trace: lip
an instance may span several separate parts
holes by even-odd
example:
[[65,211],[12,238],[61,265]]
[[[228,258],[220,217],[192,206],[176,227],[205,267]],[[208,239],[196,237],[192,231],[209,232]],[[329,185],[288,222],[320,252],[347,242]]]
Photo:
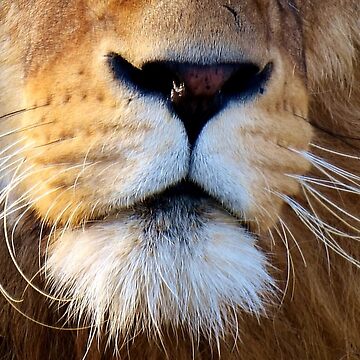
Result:
[[128,207],[113,209],[105,215],[100,218],[88,221],[89,224],[93,223],[114,221],[125,212],[147,219],[152,217],[156,217],[160,214],[166,214],[170,213],[174,214],[178,217],[187,217],[196,214],[202,217],[209,213],[209,208],[215,208],[229,215],[235,219],[241,227],[250,232],[251,232],[250,224],[238,215],[228,208],[219,200],[205,191],[205,190],[195,183],[186,179],[175,184],[156,194],[151,195],[146,198],[135,203]]

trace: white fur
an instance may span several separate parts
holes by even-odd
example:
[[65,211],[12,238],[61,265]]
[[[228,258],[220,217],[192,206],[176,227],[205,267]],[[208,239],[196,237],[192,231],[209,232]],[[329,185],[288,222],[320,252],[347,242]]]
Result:
[[197,183],[218,199],[235,213],[243,216],[252,208],[254,201],[252,191],[253,184],[259,180],[254,168],[249,160],[257,149],[244,149],[239,134],[239,129],[245,128],[251,124],[252,118],[248,116],[244,105],[240,102],[236,102],[231,104],[219,114],[210,120],[203,130],[198,140],[193,152],[190,173],[190,177]]
[[[135,130],[129,135],[121,137],[118,136],[113,153],[118,154],[126,160],[114,164],[109,168],[106,164],[106,170],[101,177],[97,177],[97,182],[107,189],[111,189],[110,197],[104,199],[106,203],[112,202],[119,207],[128,206],[150,195],[161,191],[185,177],[188,171],[190,153],[189,152],[187,136],[180,120],[170,114],[166,105],[157,98],[138,97],[133,95],[133,101],[124,109],[120,108],[114,116],[118,116],[117,122],[124,124],[132,123],[134,127],[148,126],[148,131]],[[131,148],[135,143],[138,148]],[[93,176],[89,172],[89,177]]]
[[135,330],[144,330],[154,335],[162,326],[181,327],[188,329],[193,335],[203,333],[210,337],[223,335],[223,331],[237,331],[235,312],[240,309],[260,315],[263,311],[266,300],[273,288],[273,281],[267,272],[265,256],[255,247],[253,238],[230,216],[213,209],[209,213],[209,222],[203,217],[204,225],[198,229],[184,228],[184,238],[180,239],[165,232],[156,239],[145,238],[143,226],[139,219],[129,213],[120,214],[115,221],[89,227],[86,229],[66,232],[51,248],[47,266],[55,294],[60,297],[70,299],[68,316],[77,319],[79,315],[85,322],[98,328],[108,330],[111,337],[124,336]]

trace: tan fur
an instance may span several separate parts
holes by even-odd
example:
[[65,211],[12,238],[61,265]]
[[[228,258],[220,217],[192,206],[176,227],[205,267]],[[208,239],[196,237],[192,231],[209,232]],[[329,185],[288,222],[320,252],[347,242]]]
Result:
[[[0,310],[0,357],[6,359],[83,359],[162,359],[317,359],[360,359],[360,283],[359,279],[360,153],[360,6],[357,0],[322,0],[284,1],[280,0],[220,1],[99,0],[2,0],[0,7],[0,173],[1,222],[5,231],[0,234],[1,291]],[[226,207],[223,216],[214,211],[211,204],[206,204],[206,221],[232,224],[234,215],[245,219],[258,240],[256,245],[267,258],[269,272],[276,282],[276,293],[262,294],[267,300],[265,314],[234,306],[236,325],[224,322],[221,335],[207,332],[199,325],[198,333],[188,324],[160,323],[161,329],[148,329],[141,309],[126,329],[113,330],[105,324],[99,332],[87,327],[90,313],[68,320],[66,310],[70,292],[67,287],[59,289],[51,269],[61,269],[55,251],[62,249],[65,260],[72,247],[61,248],[61,240],[96,221],[124,221],[134,237],[133,247],[139,247],[141,230],[127,213],[142,200],[161,192],[187,175]],[[108,53],[118,53],[139,69],[149,61],[179,61],[205,64],[219,62],[255,62],[263,66],[272,61],[275,68],[263,96],[214,118],[203,131],[203,140],[194,151],[193,168],[188,168],[189,150],[183,145],[186,137],[179,119],[170,114],[160,101],[140,96],[120,82],[114,82],[106,60]],[[295,211],[308,210],[319,222],[308,223]],[[12,159],[15,165],[8,167],[3,159],[15,150],[19,151]],[[38,269],[49,256],[51,266],[45,274]],[[319,158],[336,167],[334,172],[319,165]],[[6,235],[13,237],[15,262]],[[49,301],[38,289],[60,299]],[[317,184],[307,182],[300,176],[319,180]],[[7,197],[3,195],[8,184],[13,186]],[[221,235],[211,241],[222,243]],[[61,327],[81,329],[60,331]],[[32,281],[27,284],[21,273]],[[132,253],[131,246],[122,253]],[[83,267],[75,268],[80,275]]]

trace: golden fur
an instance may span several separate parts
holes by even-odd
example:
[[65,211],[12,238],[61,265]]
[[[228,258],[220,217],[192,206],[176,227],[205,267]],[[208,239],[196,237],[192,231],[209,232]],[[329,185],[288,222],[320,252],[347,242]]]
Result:
[[[183,359],[360,359],[360,224],[360,53],[360,6],[358,0],[295,0],[207,1],[113,0],[2,0],[0,7],[0,215],[2,226],[0,236],[0,359]],[[193,150],[187,145],[186,134],[178,117],[168,111],[165,100],[131,89],[121,77],[115,81],[108,64],[109,54],[118,54],[139,70],[151,62],[171,61],[200,64],[254,62],[262,68],[271,62],[274,67],[264,95],[243,104],[233,102],[206,124]],[[217,201],[206,199],[199,202],[183,198],[154,221],[155,206],[147,202],[187,177]],[[239,230],[238,219],[246,220],[249,231]],[[177,243],[179,238],[187,244],[186,251]],[[165,237],[170,243],[158,245]]]

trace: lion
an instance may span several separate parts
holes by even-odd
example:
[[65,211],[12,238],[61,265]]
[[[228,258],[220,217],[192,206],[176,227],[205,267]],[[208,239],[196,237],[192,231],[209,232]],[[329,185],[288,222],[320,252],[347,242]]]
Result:
[[248,0],[182,0],[2,0],[0,7],[0,262],[0,358],[9,360],[70,359],[225,359],[360,359],[360,201],[360,69],[360,4],[358,0]]

